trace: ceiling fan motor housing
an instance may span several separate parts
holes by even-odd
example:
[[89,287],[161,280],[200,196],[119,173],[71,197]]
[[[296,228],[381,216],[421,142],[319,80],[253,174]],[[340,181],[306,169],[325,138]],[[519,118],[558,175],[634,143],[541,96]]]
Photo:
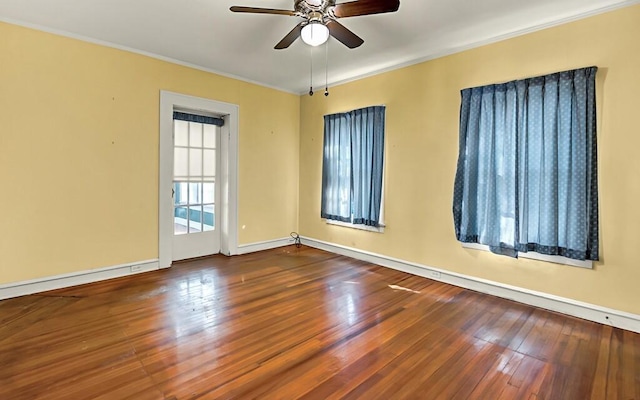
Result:
[[307,23],[324,23],[324,21],[323,14],[322,14],[319,12],[310,12],[308,15]]
[[323,20],[327,17],[333,17],[332,12],[333,8],[335,5],[335,0],[294,0],[294,9],[304,17],[307,17],[309,21],[316,21],[324,23],[327,21]]

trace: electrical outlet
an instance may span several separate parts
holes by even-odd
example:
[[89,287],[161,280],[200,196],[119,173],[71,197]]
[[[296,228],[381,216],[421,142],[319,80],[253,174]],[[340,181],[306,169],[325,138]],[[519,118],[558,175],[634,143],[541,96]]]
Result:
[[441,273],[437,271],[430,271],[428,276],[434,279],[440,279],[441,277]]
[[133,272],[138,272],[142,271],[142,266],[140,265],[134,265],[130,267],[130,271]]

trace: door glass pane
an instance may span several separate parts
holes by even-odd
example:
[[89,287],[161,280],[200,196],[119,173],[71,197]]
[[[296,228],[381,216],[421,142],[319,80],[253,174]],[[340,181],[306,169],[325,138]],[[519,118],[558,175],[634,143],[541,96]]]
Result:
[[203,135],[204,133],[203,142],[203,147],[208,148],[215,148],[216,146],[216,139],[215,135],[216,131],[216,126],[214,125],[204,125],[203,128]]
[[188,150],[185,148],[174,148],[174,176],[179,177],[186,177],[188,174]]
[[190,142],[189,145],[191,147],[202,147],[202,124],[198,123],[190,122],[189,123]]
[[189,204],[195,205],[200,204],[202,203],[201,198],[201,192],[202,184],[198,182],[196,183],[191,182],[190,184],[189,182]]
[[188,211],[186,207],[174,207],[174,235],[186,234],[188,228],[187,211]]
[[214,230],[215,222],[214,206],[215,205],[212,204],[208,205],[204,205],[203,208],[204,213],[203,214],[203,230],[206,231]]
[[189,175],[198,177],[202,175],[202,149],[189,149]]
[[218,138],[218,127],[211,125],[175,120],[174,125],[174,222],[175,226],[174,231],[176,235],[206,231],[211,231],[215,229],[215,197],[216,145]]
[[199,205],[194,207],[189,207],[189,233],[201,232],[202,230],[201,216],[202,212],[201,213],[202,206]]
[[177,146],[184,146],[184,147],[188,146],[188,122],[176,120],[174,123],[174,145]]
[[174,182],[174,204],[177,205],[184,205],[188,204],[187,182]]
[[214,203],[215,201],[215,183],[211,182],[206,182],[204,183],[203,184],[203,203]]
[[203,175],[206,176],[215,176],[215,150],[204,150],[203,171]]

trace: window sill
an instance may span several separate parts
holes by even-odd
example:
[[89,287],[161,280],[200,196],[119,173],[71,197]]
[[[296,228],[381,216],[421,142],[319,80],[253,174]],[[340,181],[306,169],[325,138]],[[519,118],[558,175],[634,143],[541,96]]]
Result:
[[341,226],[354,229],[362,230],[379,233],[383,233],[386,226],[382,225],[379,227],[374,227],[365,225],[348,223],[334,220],[325,219],[326,224]]
[[[518,255],[519,258],[524,258],[560,264],[572,266],[589,269],[593,269],[593,262],[590,260],[576,260],[560,256],[554,256],[546,255],[534,252],[519,252]],[[462,247],[477,250],[490,251],[488,246],[474,243],[462,243]]]

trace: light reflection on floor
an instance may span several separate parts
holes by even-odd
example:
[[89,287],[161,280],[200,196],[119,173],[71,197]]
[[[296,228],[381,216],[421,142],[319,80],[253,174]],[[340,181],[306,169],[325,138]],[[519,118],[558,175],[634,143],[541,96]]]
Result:
[[216,269],[187,276],[186,278],[177,282],[178,288],[167,300],[175,306],[177,305],[180,312],[167,315],[174,327],[175,339],[178,340],[183,337],[195,334],[203,335],[212,339],[224,334],[224,325],[220,321],[224,316],[223,304],[225,304],[227,289],[225,285],[221,284]]

